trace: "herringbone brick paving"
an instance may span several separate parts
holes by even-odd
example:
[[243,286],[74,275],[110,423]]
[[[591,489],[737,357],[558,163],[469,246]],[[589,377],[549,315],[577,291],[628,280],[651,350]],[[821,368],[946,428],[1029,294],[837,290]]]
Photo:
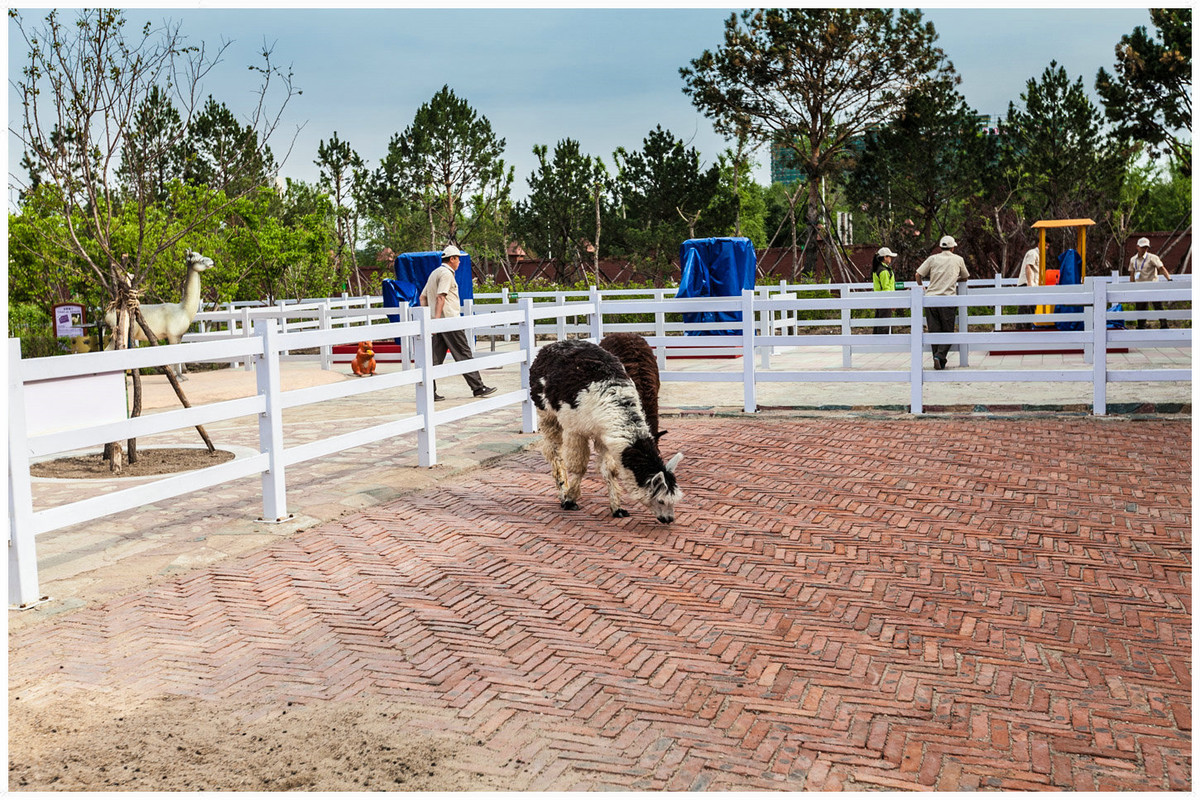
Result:
[[141,694],[312,702],[376,695],[430,709],[429,729],[446,726],[446,714],[505,762],[511,789],[981,789],[1190,789],[1190,422],[1157,420],[953,419],[889,421],[853,419],[675,421],[665,442],[687,453],[679,472],[686,495],[674,525],[661,526],[642,508],[612,520],[595,470],[586,481],[582,512],[561,511],[541,457],[531,451],[420,494],[305,532],[256,553],[12,634],[9,683],[23,692],[120,687]]

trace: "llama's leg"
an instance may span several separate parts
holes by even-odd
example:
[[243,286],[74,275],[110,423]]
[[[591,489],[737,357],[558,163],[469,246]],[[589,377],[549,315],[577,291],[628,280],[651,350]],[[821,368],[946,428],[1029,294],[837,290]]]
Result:
[[597,449],[600,456],[601,472],[607,487],[612,517],[629,517],[629,512],[622,507],[622,495],[620,483],[620,465],[613,456],[612,451],[604,449],[602,453],[599,444]]
[[555,415],[539,410],[539,429],[543,436],[541,443],[541,452],[549,465],[558,490],[560,503],[563,499],[563,491],[566,480],[566,475],[562,458],[563,431]]
[[590,457],[590,449],[587,437],[574,433],[568,432],[564,435],[562,451],[563,460],[566,473],[566,482],[562,497],[561,506],[567,510],[576,510],[581,493],[581,482],[587,468]]

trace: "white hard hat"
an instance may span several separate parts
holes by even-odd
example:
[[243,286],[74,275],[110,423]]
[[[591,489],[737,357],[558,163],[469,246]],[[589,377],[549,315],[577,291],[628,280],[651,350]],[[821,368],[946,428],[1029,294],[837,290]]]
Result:
[[1149,247],[1150,243],[1149,239],[1145,237],[1141,237],[1137,242],[1137,247]]
[[447,260],[453,257],[460,257],[466,254],[453,245],[448,245],[443,251],[441,257],[443,261]]
[[952,236],[947,235],[940,239],[939,246],[944,249],[949,249],[954,248],[958,245]]
[[898,254],[894,252],[885,246],[880,248],[877,252],[877,256],[882,257],[887,257],[889,256],[896,257]]

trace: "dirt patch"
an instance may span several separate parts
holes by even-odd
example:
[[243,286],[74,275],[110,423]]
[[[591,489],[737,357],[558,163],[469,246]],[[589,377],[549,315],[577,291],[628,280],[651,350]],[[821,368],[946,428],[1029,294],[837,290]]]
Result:
[[125,463],[120,474],[112,472],[108,461],[104,460],[102,453],[60,458],[31,465],[30,472],[34,477],[68,479],[102,479],[153,476],[194,470],[216,465],[232,460],[236,456],[231,452],[219,449],[212,453],[202,448],[139,448],[137,463]]
[[276,706],[174,697],[124,703],[110,697],[81,699],[42,708],[9,697],[9,791],[461,791],[502,789],[499,780],[469,766],[488,758],[476,741],[457,734],[424,735],[411,730],[412,712],[385,700],[356,699],[344,702],[317,702],[303,706],[279,701]]

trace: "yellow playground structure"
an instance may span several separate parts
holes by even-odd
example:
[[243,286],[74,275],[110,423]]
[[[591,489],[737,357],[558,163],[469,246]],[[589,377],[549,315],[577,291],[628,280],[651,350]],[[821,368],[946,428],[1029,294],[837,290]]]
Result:
[[[1040,271],[1039,285],[1047,285],[1046,235],[1048,229],[1073,227],[1077,228],[1076,247],[1081,259],[1080,279],[1081,283],[1086,277],[1086,236],[1087,228],[1096,224],[1093,220],[1087,218],[1079,219],[1041,220],[1034,223],[1031,227],[1039,231],[1039,242],[1038,246]],[[1036,309],[1037,314],[1053,313],[1053,306],[1045,305],[1039,305]]]

